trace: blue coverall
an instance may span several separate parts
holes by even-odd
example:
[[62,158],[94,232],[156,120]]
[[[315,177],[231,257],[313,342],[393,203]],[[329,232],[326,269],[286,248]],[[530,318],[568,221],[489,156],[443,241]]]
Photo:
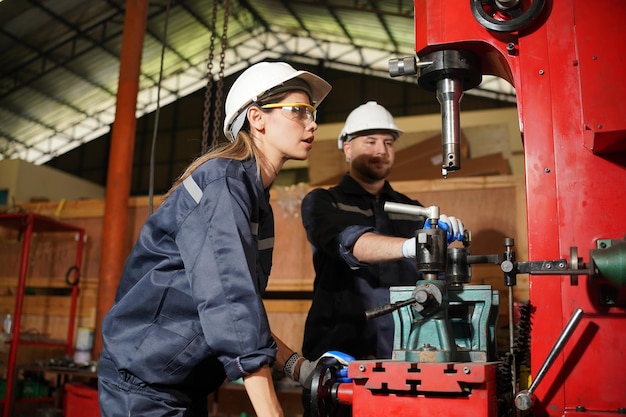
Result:
[[103,417],[149,416],[160,415],[188,417],[206,415],[207,395],[221,385],[225,379],[235,380],[275,361],[277,347],[272,337],[261,296],[266,287],[272,261],[274,225],[268,190],[264,188],[255,160],[239,161],[218,158],[206,162],[193,172],[147,220],[126,263],[113,306],[104,319],[102,326],[103,346],[98,368],[99,399]]

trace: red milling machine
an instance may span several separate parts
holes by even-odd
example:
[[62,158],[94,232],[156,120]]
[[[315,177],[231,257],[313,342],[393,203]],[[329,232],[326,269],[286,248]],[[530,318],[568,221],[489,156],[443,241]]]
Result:
[[[496,392],[496,365],[493,360],[453,360],[444,355],[441,360],[422,360],[422,351],[411,358],[394,350],[393,360],[353,361],[347,366],[328,360],[313,379],[312,413],[319,416],[341,415],[342,407],[351,406],[354,417],[440,415],[489,417],[498,415],[575,416],[607,417],[626,414],[626,53],[626,0],[415,0],[415,57],[390,60],[390,75],[417,74],[417,84],[434,92],[441,104],[443,175],[460,169],[460,102],[464,91],[479,85],[483,74],[497,75],[515,86],[525,157],[529,262],[516,261],[511,242],[505,242],[505,253],[498,259],[508,286],[515,285],[516,273],[530,273],[530,371],[533,383],[528,388],[517,385],[513,370],[512,394],[505,405]],[[349,379],[335,377],[342,369]],[[388,306],[387,311],[399,309],[398,303]]]

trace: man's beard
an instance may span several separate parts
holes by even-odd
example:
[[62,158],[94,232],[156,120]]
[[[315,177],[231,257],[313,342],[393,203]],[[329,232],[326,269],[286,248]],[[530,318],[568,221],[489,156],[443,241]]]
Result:
[[[362,156],[352,161],[352,165],[354,169],[362,179],[366,181],[371,182],[382,180],[386,178],[391,171],[391,165],[387,159],[375,158],[370,158],[366,156]],[[388,165],[383,169],[375,169],[371,167],[371,164],[379,161],[380,160],[386,161]]]

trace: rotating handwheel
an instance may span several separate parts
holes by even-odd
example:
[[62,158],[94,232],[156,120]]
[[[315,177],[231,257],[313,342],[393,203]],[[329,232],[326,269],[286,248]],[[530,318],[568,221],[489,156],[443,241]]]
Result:
[[336,391],[336,387],[338,384],[336,380],[336,373],[342,367],[337,359],[330,357],[321,359],[313,373],[311,385],[311,413],[313,417],[334,417],[337,408]]
[[522,5],[527,4],[523,1],[519,0],[470,0],[472,12],[476,20],[486,29],[498,32],[513,32],[521,30],[533,23],[543,10],[545,4],[545,0],[533,0],[531,5],[527,9],[523,10]]

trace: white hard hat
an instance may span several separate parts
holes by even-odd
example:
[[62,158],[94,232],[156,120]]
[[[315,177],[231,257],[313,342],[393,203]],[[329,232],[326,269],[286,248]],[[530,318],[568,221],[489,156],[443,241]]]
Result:
[[338,148],[343,150],[343,143],[357,137],[359,133],[371,131],[380,132],[389,132],[396,138],[404,132],[396,125],[393,117],[389,111],[375,101],[369,101],[353,110],[348,116],[338,138]]
[[[283,62],[260,62],[249,67],[235,80],[226,98],[225,107],[224,133],[230,141],[234,141],[239,131],[243,126],[246,119],[246,110],[251,104],[269,94],[278,92],[280,87],[283,87],[282,91],[295,90],[299,89],[307,92],[314,106],[318,106],[331,90],[331,85],[321,78],[309,72],[294,69],[291,65]],[[293,81],[305,81],[299,83]]]

